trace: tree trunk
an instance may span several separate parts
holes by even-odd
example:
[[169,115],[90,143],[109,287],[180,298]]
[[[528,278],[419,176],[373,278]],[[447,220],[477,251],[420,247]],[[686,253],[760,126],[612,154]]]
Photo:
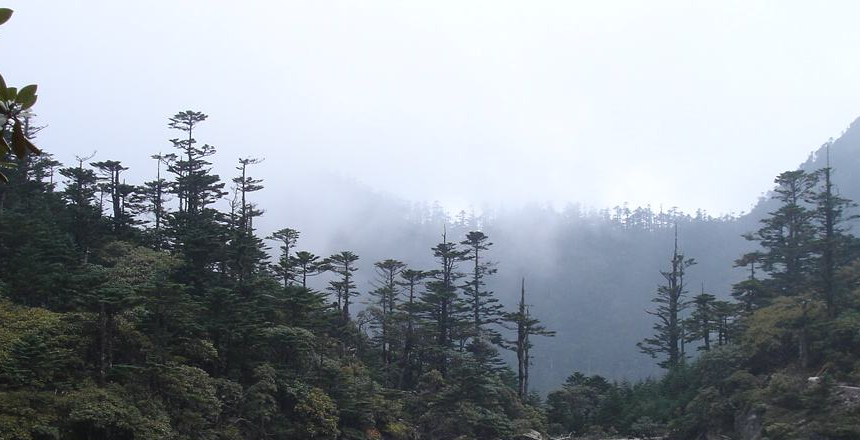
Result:
[[99,386],[104,386],[105,382],[107,357],[107,319],[104,302],[100,302],[99,307],[99,330],[100,334],[99,349],[99,380],[98,382]]
[[808,303],[804,301],[802,306],[803,310],[801,328],[799,338],[799,355],[801,367],[805,369],[809,367],[810,350],[809,337],[807,329],[807,307]]

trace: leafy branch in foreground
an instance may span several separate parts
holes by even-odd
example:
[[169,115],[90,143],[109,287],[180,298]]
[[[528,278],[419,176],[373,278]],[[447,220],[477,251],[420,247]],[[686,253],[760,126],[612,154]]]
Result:
[[[12,153],[20,160],[31,154],[41,154],[40,150],[29,140],[24,129],[26,122],[32,115],[31,109],[37,101],[37,86],[32,84],[19,88],[8,86],[0,73],[0,159],[0,167],[5,168],[15,167],[15,163],[7,160],[7,156]],[[13,11],[7,8],[0,8],[0,26],[11,18]],[[7,176],[0,170],[0,180],[8,182]]]

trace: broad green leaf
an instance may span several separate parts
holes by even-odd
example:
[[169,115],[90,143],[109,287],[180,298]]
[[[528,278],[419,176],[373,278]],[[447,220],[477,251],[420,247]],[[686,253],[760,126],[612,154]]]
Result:
[[13,87],[7,87],[4,91],[3,95],[4,95],[2,98],[8,101],[14,101],[17,95],[17,88]]
[[7,177],[1,172],[0,173],[0,181],[5,182],[3,183],[8,183],[9,181]]
[[7,87],[4,79],[1,74],[0,76],[0,96],[6,88]]
[[13,10],[6,8],[0,8],[0,25],[4,24],[4,23],[10,19],[13,13]]
[[33,97],[26,102],[22,103],[22,110],[25,110],[31,108],[36,103],[37,99],[37,95],[34,95]]
[[33,84],[24,87],[19,91],[15,99],[15,101],[23,106],[30,101],[35,99],[36,94],[37,90],[37,86]]
[[11,151],[10,147],[3,136],[0,136],[0,157],[4,156],[10,152]]

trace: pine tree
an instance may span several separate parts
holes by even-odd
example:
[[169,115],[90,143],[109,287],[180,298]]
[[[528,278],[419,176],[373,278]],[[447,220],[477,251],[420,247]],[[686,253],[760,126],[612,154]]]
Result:
[[338,305],[341,310],[341,318],[344,323],[350,321],[350,311],[351,297],[358,295],[354,281],[353,275],[358,269],[355,263],[359,258],[359,256],[350,251],[342,251],[327,258],[324,262],[326,269],[341,277],[335,281],[330,282],[332,289],[337,295]]
[[399,389],[410,389],[415,385],[415,381],[420,374],[420,365],[416,361],[415,354],[419,341],[419,336],[417,330],[420,308],[418,301],[418,290],[424,279],[429,275],[425,272],[413,269],[404,269],[400,274],[401,279],[398,283],[405,291],[406,300],[400,306],[401,319],[403,328],[403,344],[400,363],[401,372],[399,382]]
[[823,177],[823,187],[812,195],[812,200],[815,205],[813,214],[818,237],[815,244],[820,256],[818,274],[821,296],[825,303],[827,316],[832,319],[838,314],[836,272],[844,253],[843,246],[846,230],[844,224],[848,221],[856,219],[857,215],[847,215],[846,211],[856,206],[853,202],[840,196],[832,181],[833,170],[830,165],[829,149],[831,144],[825,144],[826,152],[826,167],[818,171],[818,175]]
[[101,230],[101,213],[95,201],[97,178],[93,170],[84,168],[82,163],[93,156],[91,156],[85,158],[77,157],[78,166],[64,168],[59,171],[68,181],[62,195],[68,205],[70,229],[82,262],[86,264],[92,251],[99,239]]
[[374,263],[376,273],[375,288],[370,294],[376,302],[371,309],[376,327],[380,329],[377,343],[381,352],[381,359],[385,376],[385,386],[389,385],[392,373],[391,368],[394,358],[393,350],[397,345],[397,338],[393,327],[395,310],[397,305],[398,287],[397,279],[406,267],[402,261],[388,259]]
[[504,346],[517,354],[517,395],[521,398],[528,395],[529,369],[532,357],[530,351],[533,346],[531,336],[540,336],[551,337],[555,336],[555,332],[547,329],[537,318],[532,317],[529,311],[530,307],[526,301],[525,278],[521,282],[521,293],[517,311],[505,315],[506,322],[510,323],[516,332],[516,340],[506,341]]
[[248,197],[252,193],[263,189],[262,180],[250,177],[247,170],[248,166],[260,163],[260,160],[251,158],[240,159],[237,168],[240,172],[239,176],[233,179],[234,187],[238,197],[239,206],[238,217],[234,217],[232,225],[232,238],[230,244],[230,251],[232,255],[232,274],[241,287],[262,267],[262,263],[266,256],[263,243],[255,234],[253,223],[255,218],[262,215],[262,211],[258,209],[254,203],[249,202]]
[[143,200],[144,206],[143,210],[152,216],[150,231],[150,238],[154,249],[159,250],[167,246],[165,235],[165,228],[169,214],[167,204],[170,200],[168,196],[170,189],[170,184],[166,179],[162,178],[162,166],[170,167],[173,162],[177,160],[176,154],[163,154],[159,153],[151,156],[157,163],[155,180],[145,182],[140,191]]
[[428,272],[429,281],[425,283],[426,288],[420,299],[422,315],[428,328],[435,336],[434,347],[435,366],[445,377],[448,366],[449,351],[453,349],[454,336],[458,330],[466,328],[467,323],[464,319],[467,308],[461,297],[457,293],[457,283],[464,275],[458,271],[458,263],[463,261],[469,250],[460,250],[456,244],[447,241],[447,234],[443,232],[443,241],[431,249],[440,268]]
[[798,170],[781,173],[775,180],[774,198],[781,203],[779,208],[762,221],[763,226],[753,234],[746,235],[747,239],[758,242],[762,248],[760,261],[761,267],[771,277],[764,282],[775,295],[795,296],[807,290],[811,286],[814,262],[814,252],[815,228],[812,222],[815,212],[807,207],[812,200],[814,188],[819,176]]
[[729,344],[737,328],[736,318],[739,312],[739,304],[733,303],[726,301],[718,300],[713,302],[712,307],[713,314],[716,320],[717,344],[721,346]]
[[111,209],[109,209],[111,229],[115,237],[127,239],[133,232],[133,227],[138,223],[134,217],[143,210],[135,196],[136,188],[132,185],[126,184],[121,178],[121,173],[129,169],[117,161],[109,160],[91,163],[100,174],[99,178],[101,182],[98,186],[100,190],[110,198]]
[[170,140],[180,152],[176,160],[169,164],[168,171],[176,176],[171,189],[178,199],[178,211],[170,215],[170,228],[174,247],[185,256],[186,268],[183,272],[183,281],[189,282],[197,293],[201,293],[210,277],[206,276],[213,270],[226,271],[223,262],[227,261],[225,244],[229,242],[230,238],[223,214],[208,206],[225,195],[223,183],[218,175],[212,173],[207,158],[215,154],[215,148],[207,144],[198,148],[193,133],[199,123],[208,119],[206,114],[189,110],[170,117],[168,126],[184,133],[184,137]]
[[[297,274],[301,281],[301,285],[303,288],[307,288],[307,278],[310,276],[314,276],[320,274],[320,266],[319,257],[308,251],[298,251],[290,260],[288,267],[292,268],[296,268]],[[285,280],[288,278],[284,276]]]
[[215,154],[215,148],[207,143],[198,148],[193,133],[198,124],[206,120],[208,116],[200,112],[188,110],[178,113],[169,119],[169,127],[183,132],[187,135],[182,138],[170,139],[174,146],[181,153],[177,160],[170,164],[169,171],[176,175],[174,188],[179,200],[179,211],[193,216],[200,213],[206,206],[226,195],[223,191],[224,184],[217,175],[211,174],[209,167],[212,164],[205,159]]
[[483,260],[483,253],[489,250],[492,244],[484,233],[477,231],[472,231],[467,234],[466,240],[460,242],[468,251],[463,260],[471,262],[472,268],[469,280],[462,286],[469,306],[472,323],[472,337],[477,338],[483,338],[485,334],[493,340],[498,339],[498,333],[487,326],[498,323],[502,312],[502,306],[490,291],[484,290],[486,276],[496,273],[495,263]]
[[657,320],[653,327],[655,333],[653,337],[645,339],[637,345],[642,352],[656,358],[661,354],[667,357],[658,363],[662,368],[673,369],[682,363],[681,347],[683,343],[680,313],[686,308],[687,304],[684,299],[686,293],[684,277],[687,269],[695,263],[693,259],[688,259],[678,251],[677,226],[675,232],[675,242],[673,255],[670,261],[671,267],[669,271],[660,271],[667,283],[658,287],[657,296],[651,300],[658,305],[653,311],[647,311],[648,314],[655,316]]
[[756,277],[756,269],[760,267],[760,262],[762,257],[760,252],[757,251],[746,254],[734,262],[735,267],[749,267],[749,274],[747,279],[733,285],[731,295],[742,304],[744,313],[749,314],[755,310],[768,305],[772,297],[770,293],[762,281]]
[[702,344],[698,349],[707,351],[711,349],[711,334],[716,330],[719,323],[716,315],[715,306],[716,296],[705,293],[703,285],[701,293],[693,298],[692,303],[694,308],[692,314],[687,320],[685,327],[686,342],[702,341]]
[[[267,239],[279,242],[280,255],[273,268],[274,273],[281,278],[284,286],[288,286],[295,278],[294,265],[297,261],[291,255],[291,250],[295,247],[300,236],[300,232],[294,229],[288,228],[283,228],[271,234]],[[306,278],[311,264],[313,264],[313,260],[307,260],[303,262],[304,266],[304,270],[302,278],[302,285],[306,288]],[[307,254],[303,257],[308,258],[311,254]]]

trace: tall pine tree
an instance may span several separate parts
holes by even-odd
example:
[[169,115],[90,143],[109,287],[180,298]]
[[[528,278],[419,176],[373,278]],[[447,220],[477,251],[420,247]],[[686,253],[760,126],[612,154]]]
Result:
[[676,225],[674,250],[670,263],[670,270],[660,272],[666,283],[658,287],[657,294],[651,301],[658,305],[655,309],[646,312],[658,318],[653,327],[655,334],[637,344],[642,352],[656,358],[661,355],[666,357],[658,363],[662,368],[673,369],[679,366],[684,360],[681,352],[683,343],[681,313],[687,306],[685,299],[686,291],[685,279],[686,270],[695,263],[693,259],[689,259],[679,252]]

